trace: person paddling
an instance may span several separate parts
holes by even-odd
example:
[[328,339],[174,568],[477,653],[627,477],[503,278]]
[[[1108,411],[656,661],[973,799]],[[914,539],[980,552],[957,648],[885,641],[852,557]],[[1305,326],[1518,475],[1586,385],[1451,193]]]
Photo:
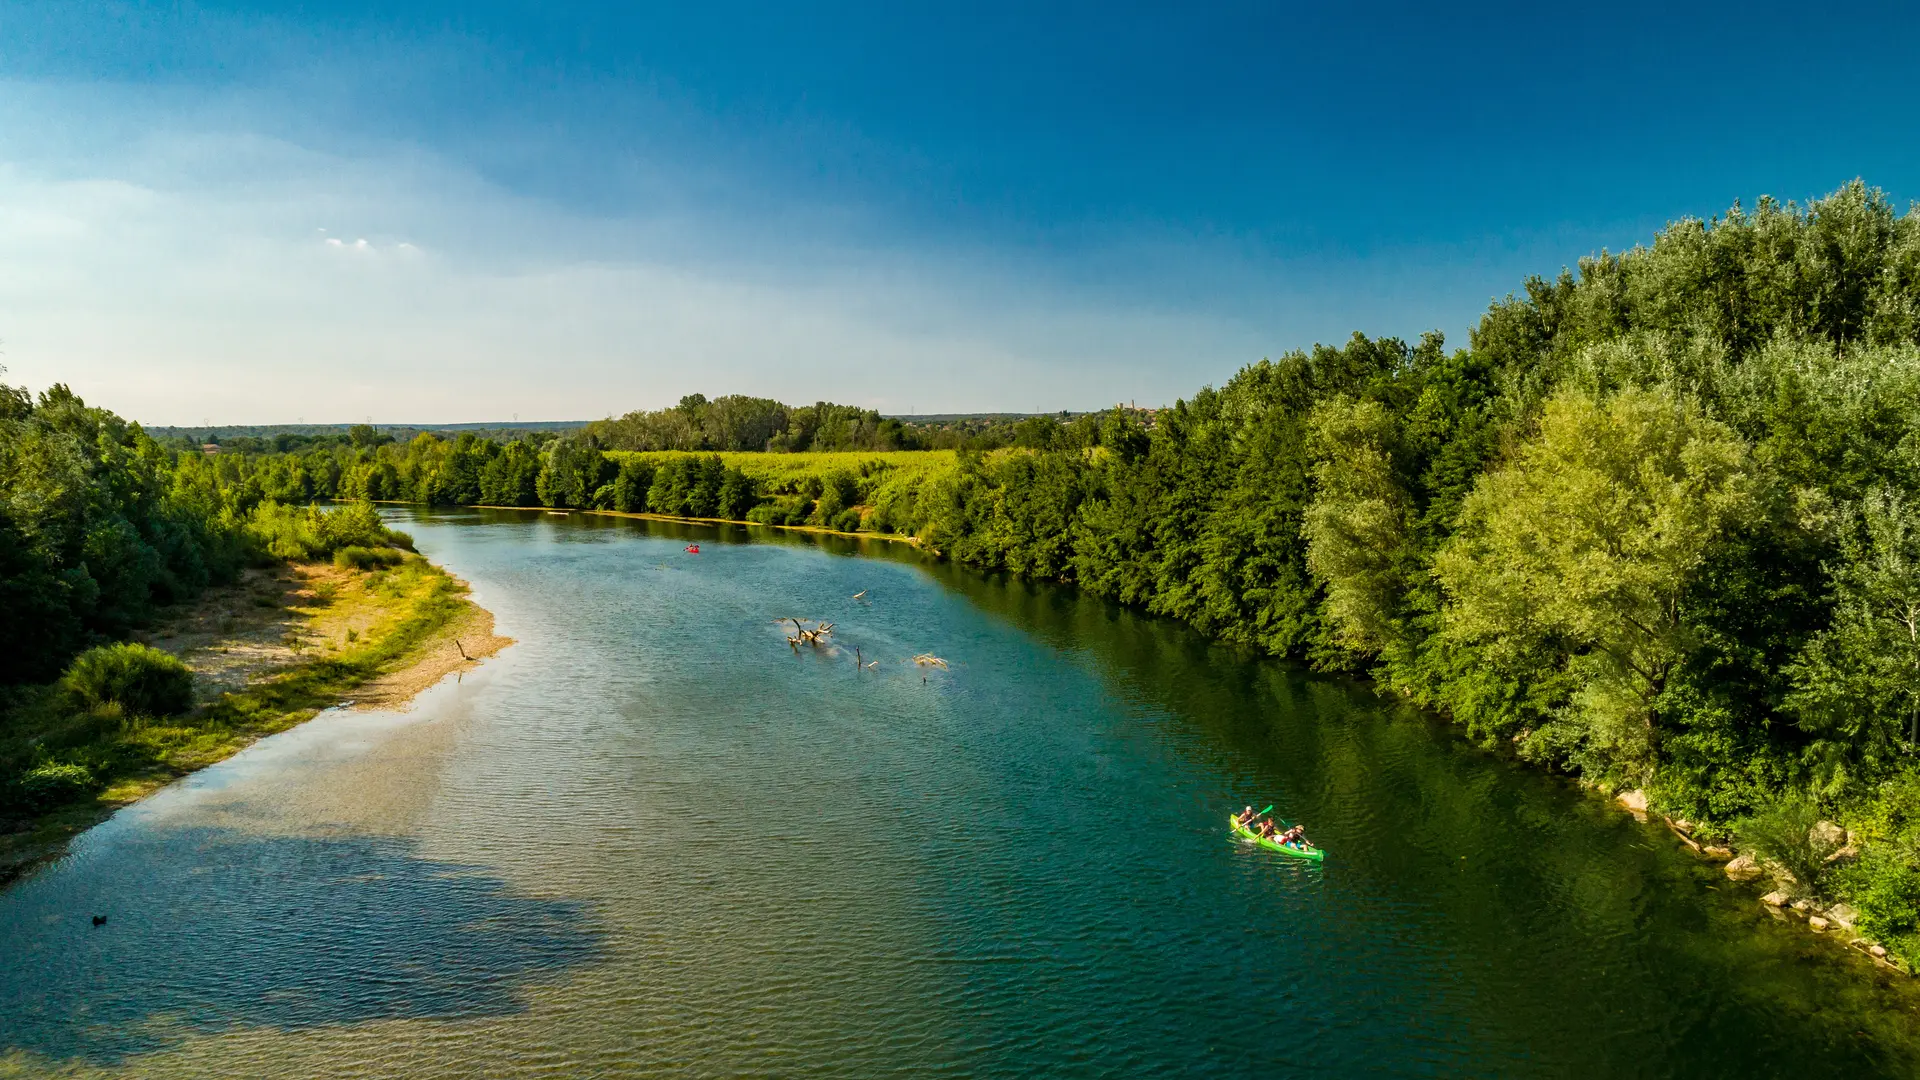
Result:
[[1237,824],[1244,826],[1250,823],[1255,815],[1253,809],[1249,803],[1235,819]]

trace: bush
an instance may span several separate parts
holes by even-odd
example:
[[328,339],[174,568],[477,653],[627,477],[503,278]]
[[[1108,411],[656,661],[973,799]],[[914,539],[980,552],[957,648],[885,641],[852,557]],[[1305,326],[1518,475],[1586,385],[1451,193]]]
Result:
[[858,479],[848,470],[835,470],[824,478],[812,518],[814,523],[834,528],[839,528],[838,522],[843,519],[847,511],[859,501]]
[[342,548],[335,552],[333,560],[335,566],[342,569],[370,570],[396,566],[405,560],[405,555],[397,549],[386,547],[373,548],[356,545]]
[[112,704],[135,716],[162,717],[187,711],[193,704],[192,673],[179,659],[152,647],[134,642],[95,647],[77,657],[62,679],[62,686],[80,706],[90,709]]
[[1829,868],[1827,861],[1837,850],[1837,846],[1821,842],[1812,833],[1821,818],[1819,807],[1812,798],[1802,795],[1786,795],[1775,803],[1736,823],[1735,830],[1741,842],[1765,860],[1773,862],[1792,876],[1794,891],[1821,897],[1823,880]]
[[9,802],[30,813],[41,813],[89,795],[97,788],[97,781],[89,770],[77,764],[46,763],[29,770],[14,781]]
[[247,516],[246,531],[271,557],[279,559],[308,559],[320,553],[322,542],[315,528],[310,512],[267,500],[255,507]]
[[1894,851],[1870,850],[1861,860],[1843,868],[1839,876],[1847,898],[1859,912],[1859,928],[1910,961],[1920,960],[1920,870]]
[[326,552],[350,546],[373,547],[384,545],[389,539],[390,534],[372,503],[363,501],[323,511],[309,507],[309,513],[317,516],[319,533]]
[[834,521],[832,527],[838,531],[847,532],[857,532],[862,524],[862,516],[858,510],[849,508],[840,514]]
[[411,549],[411,538],[386,528],[371,502],[361,502],[326,510],[313,506],[301,508],[268,501],[256,506],[247,518],[246,531],[273,557],[283,559],[311,559],[322,558],[344,547],[382,547],[392,543]]

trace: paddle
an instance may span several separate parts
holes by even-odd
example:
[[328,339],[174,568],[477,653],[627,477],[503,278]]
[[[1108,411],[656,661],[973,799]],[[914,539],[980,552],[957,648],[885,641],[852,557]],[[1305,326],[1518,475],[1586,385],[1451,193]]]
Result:
[[1274,804],[1270,804],[1268,807],[1254,814],[1243,822],[1239,823],[1244,827],[1251,826],[1253,821],[1266,814],[1273,809]]

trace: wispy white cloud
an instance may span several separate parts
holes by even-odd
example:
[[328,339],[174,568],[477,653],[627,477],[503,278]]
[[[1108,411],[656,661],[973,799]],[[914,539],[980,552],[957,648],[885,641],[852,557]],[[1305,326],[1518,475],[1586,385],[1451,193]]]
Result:
[[[803,230],[745,245],[733,223],[694,216],[590,215],[514,194],[418,147],[369,146],[364,154],[326,152],[253,132],[184,125],[178,116],[161,116],[117,151],[81,153],[14,127],[0,149],[0,328],[10,380],[38,386],[57,380],[127,414],[156,424],[338,418],[445,421],[508,416],[587,417],[670,401],[687,392],[756,392],[796,400],[826,397],[900,410],[1079,408],[1127,397],[1158,400],[1218,377],[1260,351],[1249,329],[1213,315],[1113,308],[1047,279],[1043,268],[972,253],[848,247]],[[101,104],[36,87],[43,115],[79,120]]]

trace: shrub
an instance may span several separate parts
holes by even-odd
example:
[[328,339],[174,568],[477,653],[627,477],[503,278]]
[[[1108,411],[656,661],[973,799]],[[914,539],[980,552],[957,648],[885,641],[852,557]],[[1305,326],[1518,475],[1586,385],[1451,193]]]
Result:
[[388,541],[390,534],[372,503],[363,501],[322,511],[309,507],[309,513],[317,516],[317,530],[324,546],[323,553],[351,546],[374,547],[383,545]]
[[1764,859],[1773,862],[1790,874],[1795,891],[1804,891],[1814,896],[1823,895],[1822,884],[1829,867],[1827,860],[1838,847],[1816,839],[1813,828],[1821,819],[1819,807],[1812,798],[1802,795],[1788,795],[1771,805],[1737,822],[1734,829],[1740,840]]
[[1869,850],[1861,860],[1843,868],[1839,876],[1848,899],[1859,911],[1859,928],[1910,961],[1920,960],[1920,870],[1898,853],[1884,850]]
[[179,659],[152,647],[136,643],[123,643],[93,648],[77,657],[62,679],[62,687],[84,708],[95,708],[115,703],[129,715],[160,717],[187,711],[193,704],[192,673]]
[[839,529],[839,522],[848,510],[859,501],[858,481],[852,473],[846,470],[835,470],[824,478],[812,518],[815,523]]
[[255,507],[248,515],[245,527],[247,534],[265,550],[268,555],[278,559],[301,559],[313,557],[321,543],[312,528],[307,515],[297,508],[267,500]]
[[855,532],[859,530],[862,522],[861,513],[856,509],[849,508],[840,514],[834,521],[832,527],[838,531],[847,532]]
[[246,531],[273,557],[281,559],[319,559],[345,547],[380,547],[393,543],[411,550],[412,538],[386,528],[370,502],[360,502],[325,510],[315,506],[300,508],[268,501],[256,506],[247,518]]
[[334,554],[333,562],[336,567],[346,569],[370,570],[395,566],[404,561],[405,555],[396,549],[388,547],[373,548],[355,545],[338,549]]
[[92,793],[98,785],[92,773],[82,765],[62,763],[47,763],[34,767],[21,775],[13,782],[10,802],[30,813],[44,812]]

